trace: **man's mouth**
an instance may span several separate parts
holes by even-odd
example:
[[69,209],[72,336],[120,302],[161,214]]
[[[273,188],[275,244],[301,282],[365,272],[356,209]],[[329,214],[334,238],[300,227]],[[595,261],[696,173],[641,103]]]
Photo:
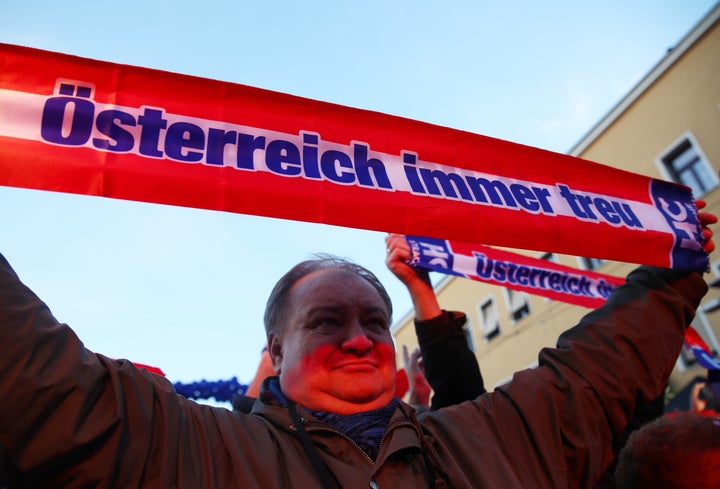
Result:
[[377,368],[376,362],[369,360],[356,360],[352,361],[348,361],[339,363],[334,369],[356,369],[360,370],[365,369],[373,369]]

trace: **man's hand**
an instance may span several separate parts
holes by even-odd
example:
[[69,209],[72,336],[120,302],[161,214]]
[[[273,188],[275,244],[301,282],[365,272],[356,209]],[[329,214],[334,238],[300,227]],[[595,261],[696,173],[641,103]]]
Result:
[[388,234],[385,239],[386,247],[386,266],[401,282],[407,286],[412,285],[418,278],[422,279],[421,274],[426,274],[426,272],[419,272],[408,264],[412,257],[412,253],[409,245],[404,235],[398,234]]
[[[704,241],[703,244],[703,248],[708,254],[715,250],[715,245],[713,239],[713,231],[708,227],[710,224],[714,224],[718,222],[717,216],[711,213],[705,212],[698,212],[698,216],[702,229],[702,233]],[[695,202],[698,210],[705,208],[707,204],[704,200],[696,200]]]
[[437,317],[442,312],[439,306],[427,272],[413,268],[408,263],[412,256],[410,247],[404,235],[398,234],[389,234],[385,239],[386,247],[386,266],[407,288],[413,302],[416,319],[425,320]]
[[414,348],[410,354],[406,345],[402,345],[403,352],[404,368],[407,374],[409,386],[409,403],[417,405],[430,406],[430,397],[432,389],[427,380],[424,374],[420,352],[418,348]]

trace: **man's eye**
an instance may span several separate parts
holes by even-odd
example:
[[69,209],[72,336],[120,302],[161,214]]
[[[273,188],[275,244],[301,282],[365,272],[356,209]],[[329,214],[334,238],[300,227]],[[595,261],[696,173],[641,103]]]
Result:
[[334,327],[339,325],[339,321],[335,318],[331,317],[323,317],[317,319],[313,321],[312,325],[314,328],[329,327]]
[[388,325],[384,318],[376,317],[378,318],[371,318],[367,321],[367,325],[374,328],[383,329],[387,329]]

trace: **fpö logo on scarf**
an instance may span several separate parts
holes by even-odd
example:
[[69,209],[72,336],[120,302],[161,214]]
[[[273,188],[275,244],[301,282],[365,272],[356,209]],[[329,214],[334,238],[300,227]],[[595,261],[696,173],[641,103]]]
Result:
[[577,158],[439,126],[235,84],[0,44],[0,184],[251,214],[476,243],[541,250],[700,270],[708,265],[694,202],[688,188]]

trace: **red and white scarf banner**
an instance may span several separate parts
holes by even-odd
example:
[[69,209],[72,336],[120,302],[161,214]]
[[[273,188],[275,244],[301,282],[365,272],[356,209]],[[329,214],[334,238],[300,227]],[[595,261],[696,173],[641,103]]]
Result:
[[625,282],[624,278],[573,268],[548,261],[502,250],[483,245],[416,236],[405,236],[412,251],[411,265],[446,274],[454,275],[479,281],[590,308],[596,308],[602,305],[615,287]]
[[685,342],[684,346],[693,353],[699,364],[703,367],[709,370],[716,370],[720,371],[720,360],[713,354],[708,346],[699,334],[690,326],[685,333]]
[[565,155],[439,126],[225,82],[88,59],[0,43],[0,185],[74,193],[167,204],[457,240],[705,271],[709,257],[702,249],[702,234],[694,201],[689,188]]
[[[424,269],[465,278],[536,295],[571,304],[592,308],[601,307],[615,288],[625,282],[624,278],[573,268],[548,261],[477,244],[466,243],[416,236],[405,236],[412,251],[411,265]],[[711,351],[702,338],[692,326],[688,326],[685,332],[684,347],[694,355],[700,365],[710,370],[720,370],[720,360]]]

